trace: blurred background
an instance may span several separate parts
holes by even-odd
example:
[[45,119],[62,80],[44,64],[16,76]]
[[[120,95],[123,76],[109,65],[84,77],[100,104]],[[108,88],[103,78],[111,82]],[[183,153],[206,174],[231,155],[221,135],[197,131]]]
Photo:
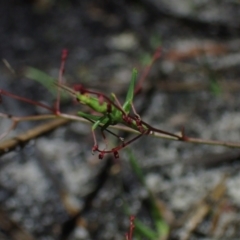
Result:
[[[183,126],[188,136],[206,139],[239,142],[240,118],[239,106],[240,46],[240,2],[236,0],[209,1],[165,0],[113,1],[81,0],[10,0],[0,2],[0,56],[8,62],[14,70],[14,74],[2,63],[0,67],[0,88],[18,95],[46,103],[51,104],[55,101],[50,93],[35,81],[27,79],[26,69],[30,66],[41,70],[54,78],[58,77],[61,60],[61,52],[65,47],[69,50],[64,77],[68,85],[79,83],[107,94],[114,92],[123,103],[131,76],[132,67],[137,67],[140,75],[150,61],[157,47],[162,46],[162,58],[155,63],[143,85],[142,93],[135,97],[135,106],[142,119],[157,128],[172,132],[179,132]],[[239,239],[239,209],[240,205],[239,186],[240,182],[239,167],[240,151],[236,149],[199,145],[170,141],[145,136],[130,146],[131,152],[122,150],[118,161],[107,155],[102,161],[90,153],[93,143],[90,124],[71,122],[25,144],[19,144],[16,149],[0,156],[0,239],[39,239],[43,240],[62,239],[123,239],[129,227],[129,214],[133,214],[142,223],[135,228],[135,239]],[[15,116],[23,116],[41,114],[47,112],[38,107],[3,96],[0,111]],[[25,121],[20,124],[8,137],[17,136],[43,123]],[[64,112],[80,109],[87,112],[87,109],[68,100],[61,105]],[[11,122],[5,119],[0,119],[0,132],[6,131]],[[117,142],[108,135],[109,144],[115,146]],[[99,133],[98,138],[100,146],[104,149],[104,143]],[[126,133],[118,132],[127,139],[133,136]]]

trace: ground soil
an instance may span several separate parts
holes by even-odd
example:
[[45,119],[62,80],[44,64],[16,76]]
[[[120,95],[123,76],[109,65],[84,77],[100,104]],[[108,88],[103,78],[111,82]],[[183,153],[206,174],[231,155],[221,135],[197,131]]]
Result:
[[[0,56],[9,62],[16,73],[12,73],[3,63],[0,69],[0,88],[13,93],[46,103],[53,104],[52,95],[36,82],[26,78],[26,67],[31,66],[42,70],[53,77],[57,78],[61,60],[61,50],[67,48],[69,52],[66,65],[65,76],[68,85],[79,83],[107,94],[114,92],[123,102],[130,81],[132,68],[137,67],[140,76],[147,62],[160,45],[162,49],[162,56],[154,65],[143,85],[142,93],[135,97],[135,106],[142,119],[157,128],[172,132],[179,132],[184,127],[186,135],[198,138],[240,142],[239,133],[240,127],[239,98],[240,30],[239,14],[240,4],[236,1],[213,1],[195,2],[171,0],[111,1],[98,1],[94,0],[82,1],[47,1],[39,0],[20,1],[0,1]],[[163,217],[170,227],[169,235],[163,239],[238,239],[240,198],[239,193],[240,176],[239,171],[240,150],[217,146],[198,145],[155,138],[151,136],[144,136],[129,147],[143,171],[146,183],[145,187],[129,162],[129,152],[124,150],[119,152],[120,158],[116,160],[110,155],[101,160],[91,154],[93,142],[90,124],[71,122],[24,144],[19,144],[16,149],[0,156],[0,239],[38,239],[42,240],[63,239],[123,239],[129,225],[127,207],[131,214],[155,231],[148,190],[151,191]],[[0,111],[17,116],[44,114],[44,109],[2,96]],[[8,137],[17,136],[36,126],[40,123],[26,121],[20,124]],[[62,110],[66,112],[75,109],[88,110],[70,101],[63,103]],[[0,129],[3,133],[9,127],[9,121],[1,118]],[[130,133],[119,132],[127,139],[133,137]],[[117,143],[112,137],[108,136],[109,145]],[[100,146],[105,147],[100,133],[98,139]],[[139,239],[149,239],[142,234]]]

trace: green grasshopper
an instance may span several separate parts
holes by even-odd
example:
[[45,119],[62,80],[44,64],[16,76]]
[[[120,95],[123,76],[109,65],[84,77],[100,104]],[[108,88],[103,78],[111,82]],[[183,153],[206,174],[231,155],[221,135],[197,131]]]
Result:
[[[94,131],[100,125],[102,133],[106,129],[111,125],[115,125],[121,123],[127,125],[136,130],[138,130],[142,133],[147,132],[147,128],[140,130],[140,126],[138,125],[137,120],[130,116],[128,116],[132,107],[134,112],[135,112],[134,108],[132,104],[133,101],[135,84],[137,77],[137,70],[133,68],[131,81],[129,87],[126,98],[125,103],[121,106],[115,95],[112,93],[110,99],[103,94],[85,89],[81,86],[76,87],[77,91],[62,85],[57,84],[57,86],[67,91],[80,103],[89,106],[93,110],[102,115],[94,115],[79,111],[77,114],[82,117],[93,122],[92,129],[93,136],[94,140],[93,152],[98,151],[103,154],[109,152],[113,151],[103,151],[98,149],[98,147]],[[90,96],[89,94],[97,95],[97,97]],[[117,155],[116,150],[114,155]],[[139,118],[137,114],[135,115]],[[122,141],[124,140],[120,138]]]
[[[133,103],[134,93],[137,76],[137,70],[133,68],[130,84],[127,93],[125,103],[121,106],[116,96],[112,93],[110,98],[101,93],[93,91],[88,90],[81,86],[77,86],[73,89],[60,84],[56,83],[57,86],[67,91],[80,103],[86,105],[99,114],[97,115],[90,114],[83,112],[79,111],[77,114],[93,123],[92,128],[92,132],[94,141],[94,145],[92,149],[93,154],[96,151],[100,152],[99,157],[101,160],[105,153],[113,153],[116,158],[119,156],[118,151],[137,139],[143,135],[149,134],[153,131],[158,132],[179,138],[177,135],[160,130],[152,127],[146,123],[142,121],[140,117],[136,112]],[[116,147],[111,150],[100,150],[97,143],[95,134],[94,132],[97,127],[101,127],[101,131],[104,138],[105,138],[104,131],[111,125],[115,125],[118,124],[123,124],[138,131],[141,134],[125,143],[119,136],[118,138],[122,141],[121,145]],[[132,108],[134,115],[129,114]],[[93,97],[92,95],[96,95],[98,97]]]
[[[65,62],[67,57],[67,50],[63,50],[58,82],[54,82],[48,78],[47,80],[53,83],[57,88],[57,99],[56,106],[52,107],[52,108],[44,104],[22,97],[12,94],[0,89],[0,97],[1,94],[9,96],[25,102],[45,108],[52,112],[54,116],[63,117],[71,119],[70,115],[63,114],[59,111],[60,93],[60,89],[63,89],[68,92],[80,103],[86,105],[98,114],[90,114],[79,111],[77,115],[93,123],[92,128],[92,133],[94,141],[94,145],[91,152],[99,152],[99,158],[102,159],[105,153],[113,153],[117,159],[119,156],[118,151],[142,136],[156,132],[171,136],[180,140],[181,138],[177,135],[154,128],[145,122],[141,120],[140,116],[137,114],[133,105],[134,94],[140,89],[135,87],[137,76],[137,70],[133,69],[130,83],[124,104],[122,106],[113,92],[109,98],[107,96],[99,92],[89,90],[80,85],[77,86],[73,89],[62,84],[62,79],[64,71]],[[110,150],[99,150],[96,138],[94,131],[100,126],[104,141],[105,139],[104,130],[114,135],[121,141],[120,145]],[[139,135],[126,142],[120,137],[107,129],[111,125],[115,125],[118,124],[123,124],[139,132]],[[152,62],[146,69],[143,81],[150,70],[152,63],[161,55],[159,49],[154,55]],[[48,88],[49,84],[42,79],[34,78]],[[131,115],[131,108],[133,113]],[[37,120],[42,118],[38,117]]]

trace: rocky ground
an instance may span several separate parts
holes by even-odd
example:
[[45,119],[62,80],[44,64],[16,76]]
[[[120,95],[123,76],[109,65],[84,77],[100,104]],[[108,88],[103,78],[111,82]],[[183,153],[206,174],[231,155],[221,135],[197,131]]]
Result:
[[[65,77],[69,84],[81,83],[92,89],[97,89],[107,94],[113,92],[123,101],[131,76],[131,71],[134,66],[143,73],[144,65],[158,46],[162,46],[162,57],[155,64],[144,84],[142,93],[135,97],[135,105],[142,118],[154,127],[177,133],[184,126],[187,136],[225,141],[240,142],[239,133],[240,127],[239,98],[240,84],[239,80],[240,48],[240,24],[238,16],[240,5],[238,1],[188,1],[166,0],[116,1],[45,1],[41,0],[17,2],[13,0],[0,3],[0,49],[1,57],[9,62],[14,70],[14,75],[3,63],[0,69],[0,88],[33,99],[51,104],[53,100],[51,96],[44,88],[34,81],[26,79],[25,72],[26,66],[32,66],[42,70],[54,77],[58,76],[62,48],[68,48],[69,54],[66,65]],[[91,154],[93,142],[90,125],[85,123],[71,122],[28,142],[24,146],[20,143],[14,150],[0,155],[0,239],[38,239],[42,240],[63,239],[123,239],[128,229],[129,223],[126,207],[139,220],[154,230],[154,221],[151,216],[148,189],[152,191],[159,210],[170,228],[169,235],[158,239],[239,239],[240,197],[239,150],[216,146],[201,145],[172,141],[146,136],[132,144],[130,148],[144,174],[146,186],[142,184],[130,163],[129,151],[121,150],[119,160],[114,160],[110,155],[101,160]],[[45,112],[40,108],[2,96],[1,112],[19,116],[41,114]],[[8,137],[16,136],[36,127],[39,123],[26,121],[20,124]],[[69,102],[64,103],[62,109],[67,112],[77,108],[86,109]],[[0,129],[2,133],[9,127],[9,121],[1,118]],[[121,136],[131,138],[129,134],[121,132]],[[141,234],[141,239],[151,239]],[[115,144],[109,136],[109,144]]]

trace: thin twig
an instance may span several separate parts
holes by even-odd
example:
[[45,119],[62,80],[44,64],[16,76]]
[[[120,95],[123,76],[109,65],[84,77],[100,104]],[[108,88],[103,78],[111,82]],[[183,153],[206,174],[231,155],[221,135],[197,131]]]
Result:
[[51,131],[57,128],[66,124],[71,120],[67,119],[61,119],[59,118],[46,123],[42,125],[38,126],[23,133],[17,136],[5,141],[1,143],[0,144],[0,156],[15,149],[15,148],[19,146],[23,146],[28,142],[31,140],[50,132]]
[[227,176],[224,176],[216,186],[209,192],[208,196],[204,197],[204,198],[199,204],[194,211],[190,214],[189,218],[185,221],[184,222],[184,227],[181,233],[180,234],[180,239],[183,240],[187,240],[189,239],[191,234],[203,220],[206,216],[208,212],[212,209],[212,205],[213,206],[222,199],[226,190],[225,181],[226,183]]
[[[57,116],[55,115],[46,115],[25,117],[24,120],[31,118],[31,120],[42,120],[48,118],[58,118],[51,122],[46,124],[41,125],[26,132],[18,136],[11,139],[5,141],[0,144],[0,156],[14,149],[19,145],[23,145],[29,141],[46,133],[56,128],[65,124],[72,120],[87,123],[91,123],[83,118],[74,115],[68,114],[61,114]],[[240,148],[240,142],[221,141],[217,140],[209,140],[198,138],[192,138],[185,135],[183,139],[182,133],[178,134],[174,134],[179,137],[175,137],[160,133],[151,131],[150,135],[159,138],[168,140],[181,141],[189,143],[200,144],[229,147],[234,148]],[[137,130],[125,126],[117,125],[109,126],[110,128],[128,132],[136,134],[141,135]]]
[[5,233],[8,237],[8,239],[17,240],[35,240],[35,238],[20,225],[16,222],[10,218],[5,210],[1,208],[0,211],[0,226],[1,232]]

